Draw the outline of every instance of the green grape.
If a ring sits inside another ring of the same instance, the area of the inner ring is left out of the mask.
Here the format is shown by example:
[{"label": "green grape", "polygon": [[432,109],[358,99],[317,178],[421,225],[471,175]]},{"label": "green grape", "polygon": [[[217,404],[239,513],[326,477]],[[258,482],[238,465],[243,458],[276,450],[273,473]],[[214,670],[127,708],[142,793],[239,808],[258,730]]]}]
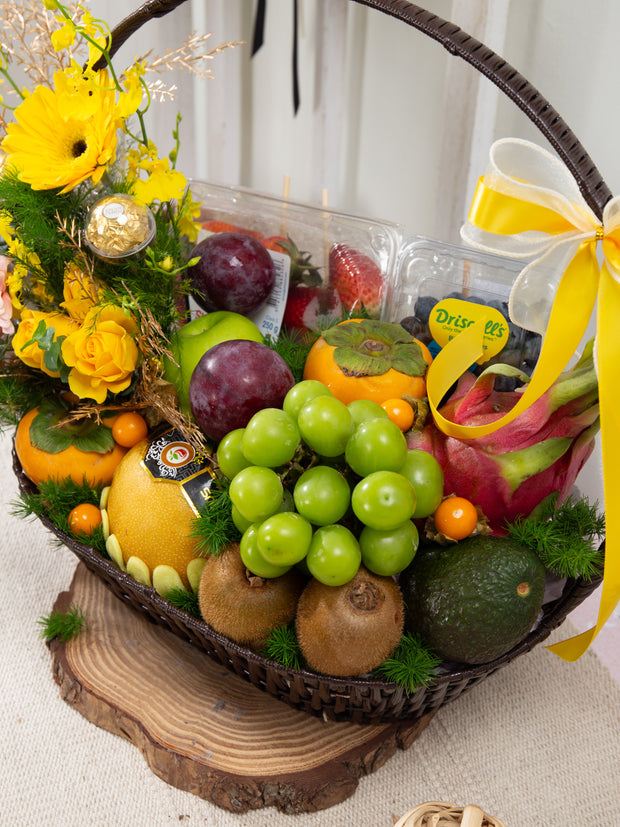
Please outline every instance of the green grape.
[{"label": "green grape", "polygon": [[363,422],[372,419],[390,419],[386,410],[376,402],[366,399],[355,399],[347,405],[352,417],[354,430]]},{"label": "green grape", "polygon": [[257,536],[258,547],[262,555],[268,562],[278,566],[292,566],[298,563],[306,556],[312,537],[312,526],[306,519],[296,512],[278,512],[263,521],[258,529]]},{"label": "green grape", "polygon": [[293,494],[296,510],[314,525],[325,525],[338,522],[346,513],[350,503],[350,485],[339,471],[329,466],[317,465],[310,468],[300,476],[295,486]]},{"label": "green grape", "polygon": [[351,580],[358,571],[361,561],[361,551],[358,541],[353,533],[344,526],[338,524],[319,527],[315,532],[306,557],[306,564],[311,574],[318,580],[326,585],[333,586],[343,585]]},{"label": "green grape", "polygon": [[395,423],[388,419],[381,419],[377,418],[364,421],[358,426],[347,443],[345,451],[346,461],[356,474],[363,477],[374,472],[383,470],[398,471],[403,464],[407,454],[407,444],[405,436]]},{"label": "green grape", "polygon": [[281,576],[289,570],[290,566],[287,565],[283,566],[274,565],[265,560],[259,549],[257,540],[260,523],[252,523],[243,534],[240,543],[240,555],[243,562],[247,569],[254,574],[260,577],[269,578],[273,578]]},{"label": "green grape", "polygon": [[230,499],[241,515],[247,520],[254,522],[263,520],[275,513],[280,506],[283,498],[283,487],[280,479],[276,473],[270,468],[252,465],[240,471],[232,480],[229,489]]},{"label": "green grape", "polygon": [[221,471],[230,481],[240,471],[252,464],[244,455],[242,451],[241,444],[242,439],[245,429],[239,428],[231,431],[219,442],[217,449],[216,458]]},{"label": "green grape", "polygon": [[294,385],[287,393],[284,399],[282,407],[295,421],[301,409],[308,401],[319,396],[333,396],[331,390],[325,385],[317,380],[304,380]]},{"label": "green grape", "polygon": [[334,397],[324,395],[315,397],[306,403],[300,410],[298,416],[298,425],[301,436],[305,443],[314,451],[324,457],[338,457],[344,452],[347,442],[353,431],[353,427],[351,415],[346,405]]},{"label": "green grape", "polygon": [[351,500],[353,511],[360,521],[372,528],[383,530],[393,529],[410,519],[414,513],[416,500],[414,490],[410,482],[401,474],[391,471],[377,471],[363,478],[353,489]]},{"label": "green grape", "polygon": [[231,514],[232,520],[235,526],[242,535],[253,522],[249,520],[242,516],[237,507],[232,503],[231,510]]},{"label": "green grape", "polygon": [[420,449],[409,449],[404,464],[398,471],[409,480],[416,492],[416,508],[412,518],[425,518],[433,514],[440,504],[443,498],[444,476],[441,466],[434,456]]},{"label": "green grape", "polygon": [[366,568],[376,574],[384,576],[393,576],[404,570],[412,562],[419,544],[419,534],[417,528],[410,519],[395,528],[388,530],[379,530],[366,526],[362,529],[359,539],[363,563]]},{"label": "green grape", "polygon": [[251,464],[274,468],[289,462],[293,457],[300,442],[300,435],[296,423],[289,414],[278,408],[266,408],[260,410],[252,416],[245,428],[241,441],[241,447],[243,454]]}]

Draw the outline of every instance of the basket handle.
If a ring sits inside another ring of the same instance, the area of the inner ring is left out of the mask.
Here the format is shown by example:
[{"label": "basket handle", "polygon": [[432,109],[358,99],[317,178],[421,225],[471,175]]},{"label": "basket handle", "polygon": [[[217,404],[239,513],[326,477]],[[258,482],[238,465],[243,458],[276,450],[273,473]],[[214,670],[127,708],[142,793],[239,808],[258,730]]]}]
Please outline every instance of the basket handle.
[{"label": "basket handle", "polygon": [[[551,105],[526,78],[492,50],[453,24],[406,0],[351,0],[393,17],[420,31],[438,42],[451,54],[463,59],[491,81],[518,106],[548,140],[572,174],[585,200],[600,220],[604,205],[612,196],[600,173],[588,154],[566,123]],[[149,0],[123,20],[112,30],[110,49],[111,56],[138,29],[151,18],[164,16],[182,4],[186,0]]]}]

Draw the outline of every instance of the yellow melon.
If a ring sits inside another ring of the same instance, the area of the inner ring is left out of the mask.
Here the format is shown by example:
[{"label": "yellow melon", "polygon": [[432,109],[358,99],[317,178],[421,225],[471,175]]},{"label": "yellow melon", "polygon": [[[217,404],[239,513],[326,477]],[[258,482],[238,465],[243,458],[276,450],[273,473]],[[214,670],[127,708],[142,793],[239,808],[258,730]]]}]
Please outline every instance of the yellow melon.
[{"label": "yellow melon", "polygon": [[171,480],[161,479],[155,480],[142,463],[149,441],[142,440],[127,452],[114,473],[107,500],[107,513],[110,534],[114,535],[120,548],[124,565],[133,557],[144,562],[152,579],[154,570],[159,566],[168,566],[177,571],[186,589],[190,587],[187,572],[187,565],[197,557],[196,539],[190,536],[191,524],[195,514],[185,497],[179,484]]}]

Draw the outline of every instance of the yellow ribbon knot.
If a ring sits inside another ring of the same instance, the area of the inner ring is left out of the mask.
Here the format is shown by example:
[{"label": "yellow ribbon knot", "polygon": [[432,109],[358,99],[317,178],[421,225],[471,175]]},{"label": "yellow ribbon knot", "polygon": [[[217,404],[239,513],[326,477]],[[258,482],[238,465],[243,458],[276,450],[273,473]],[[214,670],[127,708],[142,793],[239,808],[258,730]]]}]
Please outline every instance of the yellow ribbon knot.
[{"label": "yellow ribbon knot", "polygon": [[[428,401],[438,427],[451,437],[470,439],[489,434],[516,418],[549,389],[579,349],[596,304],[596,346],[606,518],[606,560],[598,619],[595,628],[549,648],[566,660],[577,660],[585,651],[610,616],[620,597],[620,398],[618,370],[620,363],[620,336],[616,335],[620,309],[620,199],[614,198],[605,206],[602,225],[585,201],[567,168],[558,158],[535,144],[515,138],[497,141],[491,149],[488,170],[478,183],[468,219],[460,233],[467,244],[485,252],[527,260],[510,293],[509,312],[514,323],[544,336],[537,366],[517,405],[499,420],[483,426],[459,426],[440,415],[436,407],[458,377],[483,355],[484,318],[466,329],[440,351],[427,373]],[[599,266],[596,248],[600,240],[604,259]]]}]

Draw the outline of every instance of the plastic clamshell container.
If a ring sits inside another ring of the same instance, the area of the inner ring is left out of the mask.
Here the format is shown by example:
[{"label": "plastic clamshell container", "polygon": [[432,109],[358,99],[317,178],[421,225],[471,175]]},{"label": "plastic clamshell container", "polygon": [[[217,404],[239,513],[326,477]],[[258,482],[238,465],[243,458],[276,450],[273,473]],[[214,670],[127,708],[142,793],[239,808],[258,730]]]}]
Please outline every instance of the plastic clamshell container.
[{"label": "plastic clamshell container", "polygon": [[527,331],[511,322],[508,315],[508,300],[511,288],[523,266],[523,262],[484,253],[462,246],[418,236],[406,238],[401,246],[393,277],[389,280],[383,305],[382,317],[389,321],[404,323],[411,333],[433,349],[433,338],[428,327],[429,312],[437,301],[448,298],[455,298],[495,308],[505,317],[509,329],[508,342],[498,356],[496,361],[505,361],[530,373],[538,357],[541,337],[537,334]]},{"label": "plastic clamshell container", "polygon": [[388,282],[395,270],[400,248],[406,235],[405,227],[391,222],[343,213],[321,206],[280,198],[241,187],[213,184],[199,180],[189,181],[193,200],[201,203],[201,219],[203,223],[211,221],[223,222],[259,233],[263,237],[279,236],[290,237],[299,251],[310,255],[312,265],[318,268],[324,288],[330,283],[329,254],[334,245],[343,244],[372,259],[379,268],[384,279],[382,304],[388,291]]}]

